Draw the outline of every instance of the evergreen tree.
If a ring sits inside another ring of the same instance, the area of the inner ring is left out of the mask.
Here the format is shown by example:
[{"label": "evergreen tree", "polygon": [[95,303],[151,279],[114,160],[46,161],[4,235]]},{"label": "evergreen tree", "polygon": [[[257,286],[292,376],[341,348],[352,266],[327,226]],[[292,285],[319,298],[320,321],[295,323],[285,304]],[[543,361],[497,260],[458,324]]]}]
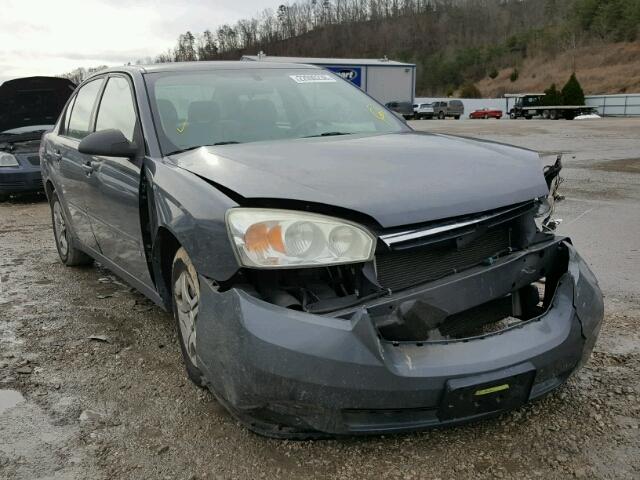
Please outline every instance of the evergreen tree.
[{"label": "evergreen tree", "polygon": [[584,105],[585,99],[584,92],[574,73],[573,73],[570,78],[562,89],[562,98],[564,105]]},{"label": "evergreen tree", "polygon": [[557,88],[554,82],[549,88],[544,91],[545,95],[543,98],[543,105],[548,106],[558,106],[563,104],[563,100],[561,92]]}]

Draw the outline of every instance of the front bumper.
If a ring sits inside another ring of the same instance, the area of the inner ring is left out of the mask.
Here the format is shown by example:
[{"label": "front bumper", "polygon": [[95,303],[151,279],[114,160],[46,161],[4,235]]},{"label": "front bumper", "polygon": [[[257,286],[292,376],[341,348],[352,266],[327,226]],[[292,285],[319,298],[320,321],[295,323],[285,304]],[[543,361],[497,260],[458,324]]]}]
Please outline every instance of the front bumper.
[{"label": "front bumper", "polygon": [[32,165],[27,162],[19,158],[20,165],[16,167],[0,167],[0,195],[5,194],[34,192],[43,191],[43,185],[40,167],[39,165]]},{"label": "front bumper", "polygon": [[[603,300],[594,276],[570,244],[558,240],[554,246],[566,248],[569,256],[567,271],[560,280],[551,307],[542,315],[510,329],[465,341],[415,342],[392,342],[381,340],[371,318],[372,312],[409,298],[440,298],[451,280],[412,290],[402,298],[379,300],[375,306],[366,305],[338,317],[313,315],[274,306],[235,289],[219,294],[206,279],[201,278],[201,304],[197,329],[199,365],[212,392],[242,421],[255,431],[271,436],[303,438],[324,435],[398,432],[464,422],[500,413],[508,408],[498,408],[480,413],[445,412],[443,402],[452,384],[471,381],[490,383],[522,374],[531,378],[522,401],[534,400],[561,385],[590,355],[603,319]],[[488,267],[459,274],[455,280],[461,291],[481,295],[483,286],[494,290],[511,289],[511,277],[516,270],[526,271],[541,255],[539,250],[531,249]]]}]

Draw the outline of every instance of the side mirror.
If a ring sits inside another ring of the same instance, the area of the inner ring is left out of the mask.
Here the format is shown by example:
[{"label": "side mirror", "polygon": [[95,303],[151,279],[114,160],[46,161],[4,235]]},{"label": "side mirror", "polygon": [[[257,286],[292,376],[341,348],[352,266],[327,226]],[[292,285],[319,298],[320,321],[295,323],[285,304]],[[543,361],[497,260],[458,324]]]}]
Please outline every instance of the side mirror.
[{"label": "side mirror", "polygon": [[80,153],[91,155],[132,158],[137,154],[138,149],[136,144],[128,140],[120,130],[114,129],[108,129],[95,132],[88,135],[80,142],[78,149]]}]

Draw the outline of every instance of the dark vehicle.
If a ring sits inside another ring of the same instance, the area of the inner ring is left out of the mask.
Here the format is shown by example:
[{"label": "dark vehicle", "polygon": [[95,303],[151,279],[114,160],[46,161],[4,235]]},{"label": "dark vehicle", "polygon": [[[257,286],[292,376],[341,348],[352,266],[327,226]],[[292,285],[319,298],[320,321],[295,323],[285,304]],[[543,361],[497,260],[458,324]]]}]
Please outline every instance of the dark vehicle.
[{"label": "dark vehicle", "polygon": [[485,109],[480,109],[470,113],[469,116],[470,119],[488,119],[490,118],[501,119],[504,113],[500,110],[496,109],[483,108]]},{"label": "dark vehicle", "polygon": [[6,81],[0,87],[0,198],[16,193],[36,192],[44,190],[40,172],[40,157],[38,152],[43,132],[52,128],[65,104],[75,88],[75,84],[69,80],[55,77],[29,77]]},{"label": "dark vehicle", "polygon": [[52,131],[43,137],[43,173],[51,206],[56,245],[62,262],[69,266],[89,263],[95,258],[174,315],[188,375],[196,384],[206,386],[228,410],[255,432],[276,437],[304,438],[326,435],[405,431],[464,422],[497,414],[553,391],[589,358],[603,318],[603,301],[596,279],[567,238],[551,233],[551,216],[560,163],[543,170],[538,153],[496,143],[414,132],[391,112],[336,75],[311,66],[241,62],[200,62],[114,68],[93,76],[81,85]]},{"label": "dark vehicle", "polygon": [[594,108],[583,105],[548,105],[545,101],[546,94],[534,93],[528,94],[505,94],[505,98],[515,98],[514,106],[509,111],[509,115],[511,119],[524,118],[528,120],[534,117],[539,116],[545,119],[557,120],[561,119],[572,120],[577,116],[589,114],[593,113]]},{"label": "dark vehicle", "polygon": [[461,100],[449,100],[447,101],[438,101],[433,103],[434,117],[442,120],[448,117],[451,117],[457,120],[459,120],[464,113],[464,106]]},{"label": "dark vehicle", "polygon": [[385,105],[387,108],[400,115],[406,119],[410,119],[414,118],[414,108],[412,102],[401,102],[393,101],[395,102],[390,102]]}]

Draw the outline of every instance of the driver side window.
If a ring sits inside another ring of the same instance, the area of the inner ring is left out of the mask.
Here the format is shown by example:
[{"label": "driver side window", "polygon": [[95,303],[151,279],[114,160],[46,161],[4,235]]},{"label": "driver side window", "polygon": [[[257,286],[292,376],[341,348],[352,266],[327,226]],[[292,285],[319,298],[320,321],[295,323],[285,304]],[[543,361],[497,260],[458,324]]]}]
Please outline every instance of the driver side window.
[{"label": "driver side window", "polygon": [[80,140],[87,136],[91,131],[90,120],[96,98],[104,79],[100,78],[92,81],[82,86],[75,97],[66,130],[66,136]]},{"label": "driver side window", "polygon": [[137,120],[132,91],[128,81],[123,77],[118,76],[109,78],[100,103],[96,123],[96,131],[111,129],[120,130],[129,141],[133,141]]}]

